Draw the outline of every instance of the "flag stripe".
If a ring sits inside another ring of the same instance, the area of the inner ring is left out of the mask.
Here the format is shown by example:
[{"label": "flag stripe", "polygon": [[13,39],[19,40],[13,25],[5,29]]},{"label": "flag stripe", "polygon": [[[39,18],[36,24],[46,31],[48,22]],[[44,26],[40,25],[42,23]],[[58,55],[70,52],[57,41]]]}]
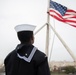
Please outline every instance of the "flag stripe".
[{"label": "flag stripe", "polygon": [[76,11],[70,9],[68,10],[66,11],[68,12],[72,12],[76,13]]}]

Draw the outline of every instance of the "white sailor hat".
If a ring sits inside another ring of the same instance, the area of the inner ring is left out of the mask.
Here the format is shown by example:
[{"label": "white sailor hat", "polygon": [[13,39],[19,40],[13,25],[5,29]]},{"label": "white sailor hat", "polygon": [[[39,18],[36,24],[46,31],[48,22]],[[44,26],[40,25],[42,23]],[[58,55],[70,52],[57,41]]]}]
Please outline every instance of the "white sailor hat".
[{"label": "white sailor hat", "polygon": [[36,26],[28,24],[19,24],[21,25],[17,25],[15,28],[16,32],[25,31],[35,31],[33,30],[37,27]]}]

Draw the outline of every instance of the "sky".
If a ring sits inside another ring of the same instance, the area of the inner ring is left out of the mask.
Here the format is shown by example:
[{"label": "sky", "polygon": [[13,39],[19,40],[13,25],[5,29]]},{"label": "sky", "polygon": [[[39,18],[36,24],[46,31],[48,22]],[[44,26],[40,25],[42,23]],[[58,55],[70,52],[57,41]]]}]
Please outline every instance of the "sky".
[{"label": "sky", "polygon": [[[42,26],[46,23],[47,23],[47,14],[48,0],[0,0],[0,63],[4,63],[3,62],[8,53],[15,49],[15,47],[21,42],[19,42],[17,37],[16,32],[14,29],[15,26],[19,24],[31,24],[37,26],[35,30],[35,32]],[[55,26],[55,29],[62,38],[66,43],[69,47],[75,56],[76,54],[76,28],[72,27],[67,24],[60,22],[51,17],[50,18],[50,22],[53,27]],[[49,47],[49,55],[51,51],[52,52],[51,57],[50,61],[74,61],[70,55],[60,41],[57,37],[58,36],[55,36],[53,46],[52,45],[54,34],[51,28],[50,29]],[[45,53],[46,33],[46,25],[42,30],[35,35],[35,40],[34,45],[40,50]],[[76,0],[63,0],[65,1],[61,0],[54,0],[54,1],[66,6],[67,7],[71,9],[76,10],[75,4],[76,2]],[[51,50],[52,47],[52,51]]]}]

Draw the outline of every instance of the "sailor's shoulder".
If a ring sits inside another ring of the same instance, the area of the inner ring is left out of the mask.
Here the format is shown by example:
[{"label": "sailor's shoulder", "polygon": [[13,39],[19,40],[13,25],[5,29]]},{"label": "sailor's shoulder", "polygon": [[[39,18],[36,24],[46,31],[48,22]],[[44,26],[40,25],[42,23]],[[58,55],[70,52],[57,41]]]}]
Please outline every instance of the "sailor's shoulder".
[{"label": "sailor's shoulder", "polygon": [[6,57],[5,56],[4,63],[6,63],[10,58],[11,60],[11,56],[15,53],[15,50],[14,50],[10,52],[9,52]]},{"label": "sailor's shoulder", "polygon": [[45,53],[37,49],[35,53],[34,57],[36,60],[37,61],[44,61],[47,57]]},{"label": "sailor's shoulder", "polygon": [[45,53],[39,50],[36,51],[37,56],[41,57],[45,57],[47,55]]}]

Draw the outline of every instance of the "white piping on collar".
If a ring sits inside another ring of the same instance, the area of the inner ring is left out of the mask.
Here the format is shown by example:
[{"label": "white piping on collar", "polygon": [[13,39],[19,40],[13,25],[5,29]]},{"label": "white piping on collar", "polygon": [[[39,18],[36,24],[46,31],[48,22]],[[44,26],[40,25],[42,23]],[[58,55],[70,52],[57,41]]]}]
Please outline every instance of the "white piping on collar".
[{"label": "white piping on collar", "polygon": [[17,52],[17,54],[19,58],[24,60],[28,62],[30,62],[32,59],[37,49],[38,48],[34,47],[31,52],[28,58],[24,56],[20,56]]}]

